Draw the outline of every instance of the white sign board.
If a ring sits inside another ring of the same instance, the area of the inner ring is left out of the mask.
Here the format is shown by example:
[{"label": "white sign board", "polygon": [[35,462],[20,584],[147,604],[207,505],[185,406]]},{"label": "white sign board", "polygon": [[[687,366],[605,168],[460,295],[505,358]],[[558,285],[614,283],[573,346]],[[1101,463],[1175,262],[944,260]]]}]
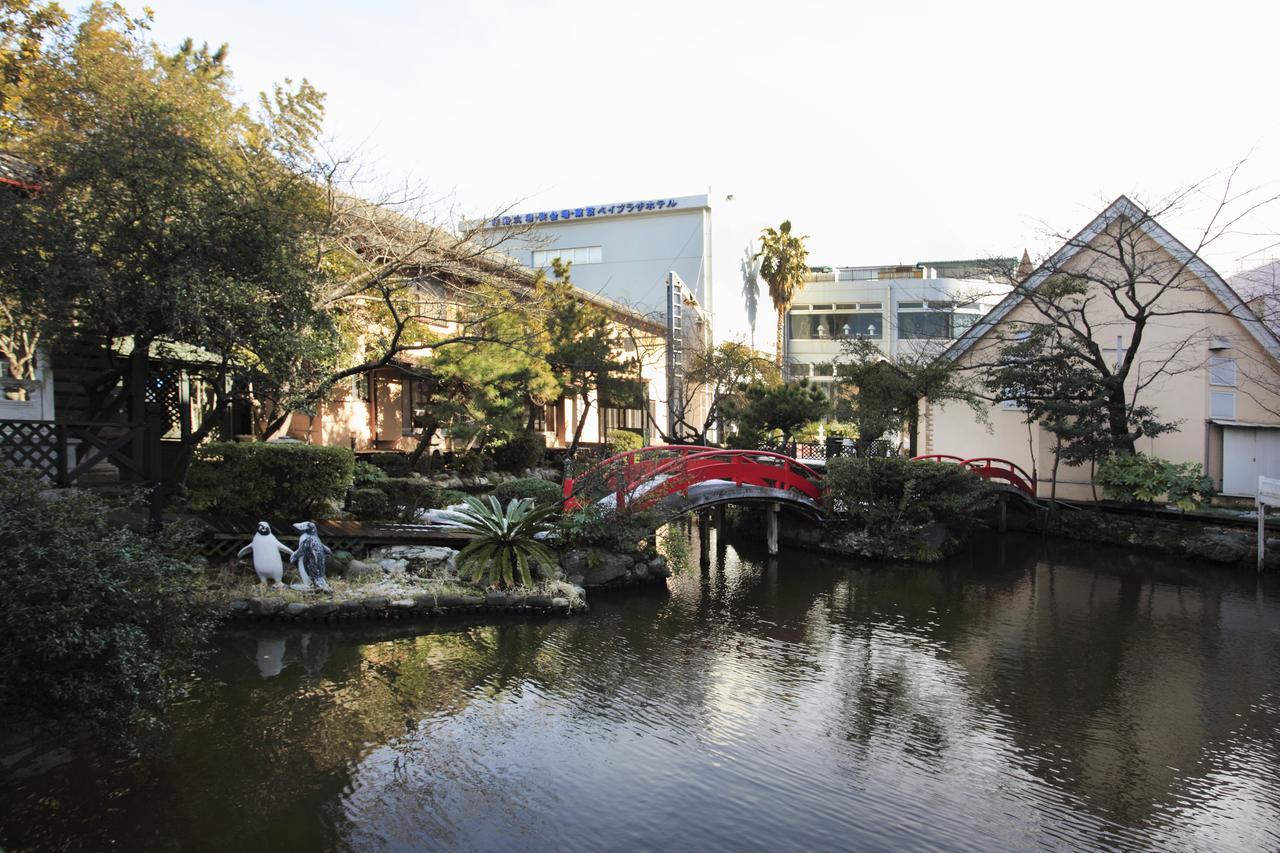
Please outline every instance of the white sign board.
[{"label": "white sign board", "polygon": [[1258,480],[1257,501],[1259,505],[1264,504],[1268,506],[1280,506],[1280,479],[1259,476]]}]

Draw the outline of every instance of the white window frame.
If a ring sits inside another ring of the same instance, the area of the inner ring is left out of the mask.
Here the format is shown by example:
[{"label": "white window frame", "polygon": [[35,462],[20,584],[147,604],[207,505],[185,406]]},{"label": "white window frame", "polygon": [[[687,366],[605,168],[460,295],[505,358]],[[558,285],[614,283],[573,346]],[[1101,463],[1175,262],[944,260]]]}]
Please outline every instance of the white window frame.
[{"label": "white window frame", "polygon": [[[1236,420],[1236,392],[1232,391],[1210,391],[1210,418],[1215,420],[1219,419],[1224,420]],[[1229,404],[1230,410],[1230,414],[1223,414],[1218,409],[1218,403]]]},{"label": "white window frame", "polygon": [[565,247],[535,250],[532,254],[532,267],[537,268],[550,268],[555,257],[565,262],[580,266],[588,264],[601,263],[603,257],[601,245],[577,247]]},{"label": "white window frame", "polygon": [[1211,356],[1209,360],[1209,382],[1210,386],[1229,387],[1237,387],[1238,381],[1238,369],[1236,359],[1222,356]]}]

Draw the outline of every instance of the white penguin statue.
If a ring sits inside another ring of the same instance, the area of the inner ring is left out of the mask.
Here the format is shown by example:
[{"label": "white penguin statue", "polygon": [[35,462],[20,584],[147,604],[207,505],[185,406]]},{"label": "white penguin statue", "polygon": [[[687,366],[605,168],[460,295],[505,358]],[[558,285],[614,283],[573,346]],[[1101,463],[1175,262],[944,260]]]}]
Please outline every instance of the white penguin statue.
[{"label": "white penguin statue", "polygon": [[320,541],[317,527],[312,521],[295,523],[294,528],[301,532],[298,547],[293,553],[289,561],[299,570],[300,582],[292,588],[304,590],[314,587],[324,591],[330,591],[326,578],[326,557],[333,552]]},{"label": "white penguin statue", "polygon": [[266,521],[260,521],[257,526],[256,533],[251,543],[237,553],[240,558],[252,553],[253,566],[261,584],[271,582],[277,586],[282,584],[283,572],[283,562],[280,555],[292,556],[292,550],[277,540]]}]

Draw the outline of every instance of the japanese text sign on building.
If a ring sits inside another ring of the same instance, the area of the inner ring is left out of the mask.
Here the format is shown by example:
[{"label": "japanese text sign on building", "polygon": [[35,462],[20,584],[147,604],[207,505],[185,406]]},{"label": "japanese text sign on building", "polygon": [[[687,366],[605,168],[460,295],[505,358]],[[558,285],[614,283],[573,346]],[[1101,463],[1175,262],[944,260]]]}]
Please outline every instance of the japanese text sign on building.
[{"label": "japanese text sign on building", "polygon": [[676,208],[679,203],[679,199],[658,199],[605,205],[571,208],[541,212],[495,216],[488,223],[488,227],[498,227],[553,222],[668,210]]}]

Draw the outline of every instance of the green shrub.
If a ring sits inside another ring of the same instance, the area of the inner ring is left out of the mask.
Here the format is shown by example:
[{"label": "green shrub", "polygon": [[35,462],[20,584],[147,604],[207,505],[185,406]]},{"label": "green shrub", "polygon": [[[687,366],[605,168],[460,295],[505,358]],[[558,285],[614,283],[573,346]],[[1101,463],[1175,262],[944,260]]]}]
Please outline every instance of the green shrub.
[{"label": "green shrub", "polygon": [[448,489],[440,489],[438,499],[438,507],[445,507],[465,503],[466,498],[470,496],[467,493],[456,490]]},{"label": "green shrub", "polygon": [[1212,480],[1205,475],[1199,463],[1190,462],[1178,464],[1152,456],[1140,454],[1114,454],[1099,462],[1096,474],[1097,481],[1102,487],[1106,497],[1128,503],[1166,501],[1185,511],[1197,508],[1207,501],[1213,490]]},{"label": "green shrub", "polygon": [[213,443],[201,448],[188,476],[191,508],[247,520],[276,519],[298,520],[323,516],[330,501],[341,499],[354,476],[354,455],[348,448],[310,445],[292,442]]},{"label": "green shrub", "polygon": [[459,473],[465,476],[476,476],[492,468],[492,459],[477,451],[470,451],[456,457],[453,466]]},{"label": "green shrub", "polygon": [[361,520],[380,520],[389,518],[391,514],[391,504],[387,494],[382,489],[373,487],[355,488],[351,494],[350,509],[351,513]]},{"label": "green shrub", "polygon": [[545,480],[534,478],[525,478],[505,482],[494,488],[491,494],[504,504],[514,499],[531,499],[541,506],[559,505],[563,499],[562,487],[555,483]]},{"label": "green shrub", "polygon": [[641,449],[644,445],[644,441],[641,435],[633,431],[622,429],[609,429],[606,435],[606,445],[612,454],[622,453],[627,451]]},{"label": "green shrub", "polygon": [[663,522],[656,512],[616,512],[612,509],[593,504],[570,514],[561,515],[555,523],[554,534],[557,546],[565,548],[598,548],[612,553],[629,554],[653,549],[653,533]]},{"label": "green shrub", "polygon": [[355,463],[353,479],[353,485],[356,489],[367,488],[377,481],[385,479],[387,475],[381,468],[368,462],[358,459]]},{"label": "green shrub", "polygon": [[19,720],[126,741],[137,730],[158,727],[170,702],[184,693],[192,661],[201,653],[212,625],[208,612],[195,603],[193,594],[202,578],[184,559],[194,544],[176,524],[154,537],[145,537],[107,521],[108,507],[93,493],[74,491],[45,492],[43,485],[25,471],[0,470],[0,540],[6,544],[0,570],[0,716],[12,722]]},{"label": "green shrub", "polygon": [[405,454],[397,451],[380,451],[380,452],[361,453],[360,461],[381,469],[387,477],[407,477],[412,473],[409,461],[409,457]]},{"label": "green shrub", "polygon": [[420,511],[440,507],[440,489],[427,480],[411,477],[397,478],[389,477],[374,483],[373,487],[382,491],[388,501],[388,509],[385,518],[408,522],[416,520]]},{"label": "green shrub", "polygon": [[937,559],[942,553],[921,541],[921,534],[934,524],[944,525],[949,536],[955,539],[973,526],[995,498],[985,482],[962,466],[934,461],[913,461],[897,457],[877,458],[838,457],[830,460],[823,485],[827,507],[836,514],[838,526],[846,532],[845,542],[867,556],[922,560]]},{"label": "green shrub", "polygon": [[546,451],[546,440],[542,434],[529,430],[521,430],[504,442],[490,449],[497,470],[517,473],[541,465]]}]

